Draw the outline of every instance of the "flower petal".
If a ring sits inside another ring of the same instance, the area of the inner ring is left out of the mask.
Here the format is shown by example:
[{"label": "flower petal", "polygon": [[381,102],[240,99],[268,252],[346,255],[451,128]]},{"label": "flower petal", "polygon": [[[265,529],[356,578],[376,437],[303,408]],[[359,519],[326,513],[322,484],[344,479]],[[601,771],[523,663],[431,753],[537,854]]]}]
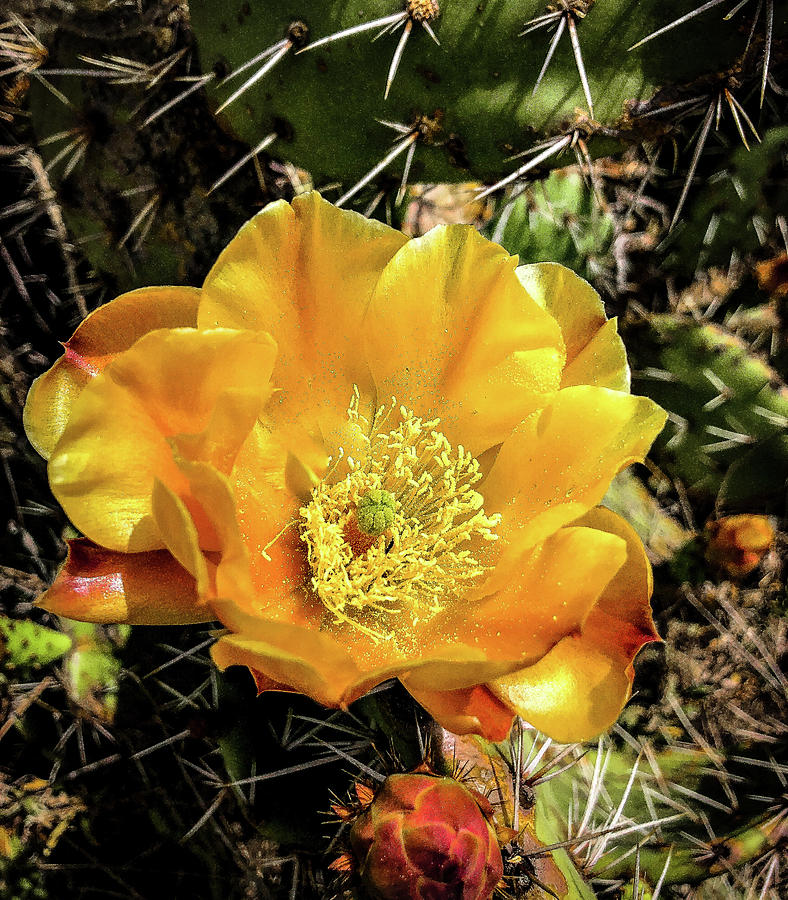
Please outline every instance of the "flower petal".
[{"label": "flower petal", "polygon": [[[316,466],[323,469],[324,459],[308,459],[302,464],[277,438],[283,436],[258,424],[250,433],[239,453],[232,474],[232,487],[236,502],[239,537],[249,551],[251,574],[256,593],[261,597],[288,596],[305,582],[308,572],[306,548],[298,526],[301,506],[309,499],[300,492],[306,488],[304,470]],[[303,457],[312,448],[305,441],[306,447],[294,447]]]},{"label": "flower petal", "polygon": [[641,460],[664,424],[667,415],[649,399],[598,387],[578,386],[562,389],[545,409],[524,421],[504,443],[481,487],[487,513],[499,512],[504,516],[497,532],[512,543],[503,553],[518,552],[537,543],[563,525],[582,515],[600,502],[614,475],[630,463]]},{"label": "flower petal", "polygon": [[562,387],[585,384],[629,392],[629,369],[624,345],[617,332],[615,319],[607,321],[603,302],[592,286],[569,269],[557,263],[538,263],[518,267],[516,271],[520,282],[534,300],[554,317],[560,326],[566,346],[566,363],[561,382]]},{"label": "flower petal", "polygon": [[627,559],[626,542],[617,535],[585,527],[567,527],[558,531],[532,551],[500,564],[486,584],[484,599],[460,604],[435,618],[426,629],[428,634],[462,640],[483,651],[488,659],[521,659],[524,665],[536,662],[566,635],[579,632],[603,591]]},{"label": "flower petal", "polygon": [[531,724],[557,741],[566,742],[591,739],[614,723],[631,692],[634,656],[644,644],[659,639],[653,626],[648,600],[651,589],[650,567],[640,539],[625,522],[608,510],[596,509],[583,518],[584,525],[600,528],[625,540],[628,554],[624,567],[606,588],[579,635],[571,635],[563,639],[542,659],[534,665],[491,683],[491,690]]},{"label": "flower petal", "polygon": [[47,458],[59,439],[69,418],[72,405],[84,386],[120,353],[128,349],[144,334],[161,328],[192,327],[196,324],[197,308],[201,293],[199,289],[184,287],[148,287],[126,293],[89,314],[65,345],[65,354],[45,373],[34,382],[29,392],[24,412],[24,423],[29,439],[39,454]]},{"label": "flower petal", "polygon": [[626,356],[626,350],[617,330],[617,318],[606,322],[593,336],[579,353],[567,362],[563,372],[561,386],[590,385],[626,392],[630,390],[630,372]]},{"label": "flower petal", "polygon": [[[489,660],[480,649],[463,644],[446,644],[423,655],[403,652],[384,643],[376,644],[356,630],[349,634],[318,630],[313,621],[310,628],[290,623],[299,620],[299,605],[308,603],[306,591],[297,591],[293,598],[281,598],[279,602],[283,608],[289,605],[291,612],[285,611],[277,622],[267,617],[272,607],[264,605],[261,611],[234,599],[227,600],[220,589],[212,604],[218,619],[234,633],[223,639],[219,665],[243,664],[277,683],[280,689],[291,689],[318,697],[300,686],[306,678],[322,696],[332,696],[329,705],[348,705],[375,686],[393,677],[405,678],[414,689],[455,690],[490,681],[519,667],[518,660]],[[320,620],[321,605],[316,600],[318,608],[313,611],[313,619]]]},{"label": "flower petal", "polygon": [[222,670],[230,665],[245,665],[280,685],[308,695],[324,705],[335,707],[341,705],[345,686],[357,678],[358,673],[348,654],[331,638],[318,632],[283,623],[258,620],[252,633],[230,634],[222,637],[211,649],[212,658]]},{"label": "flower petal", "polygon": [[271,204],[244,226],[216,262],[205,281],[198,319],[200,328],[229,327],[269,331],[281,347],[273,378],[280,391],[275,398],[278,419],[288,421],[310,413],[327,433],[343,426],[355,383],[365,396],[371,389],[369,371],[359,345],[359,326],[381,270],[407,239],[399,232],[352,212],[338,209],[322,199],[317,192],[294,198],[292,206],[282,201]]},{"label": "flower petal", "polygon": [[209,592],[208,573],[208,563],[201,549],[199,532],[188,509],[182,498],[160,481],[155,478],[152,492],[151,503],[152,514],[157,528],[167,549],[180,564],[196,579],[199,595],[204,596]]},{"label": "flower petal", "polygon": [[255,633],[255,622],[286,622],[303,627],[318,626],[324,609],[321,603],[301,588],[304,578],[302,543],[297,529],[288,529],[284,537],[295,535],[299,546],[291,553],[294,545],[285,540],[282,550],[278,541],[271,548],[246,542],[230,479],[208,464],[182,461],[180,467],[188,482],[190,495],[204,512],[216,535],[220,559],[215,572],[216,592],[220,600],[215,601],[218,614],[224,624],[234,632]]},{"label": "flower petal", "polygon": [[[198,434],[208,427],[228,393],[228,385],[250,387],[259,393],[261,406],[267,395],[267,385],[276,350],[268,335],[224,330],[201,332],[191,329],[168,329],[147,333],[84,388],[73,408],[69,422],[51,457],[49,471],[53,492],[76,527],[103,547],[130,552],[160,548],[164,545],[151,513],[151,497],[155,478],[188,500],[186,481],[175,463],[168,438],[183,434]],[[239,448],[251,423],[244,421],[240,432],[224,437]]]},{"label": "flower petal", "polygon": [[515,713],[483,684],[455,691],[434,691],[413,688],[405,679],[405,685],[413,696],[442,727],[456,734],[478,734],[491,741],[503,741],[508,735]]},{"label": "flower petal", "polygon": [[[380,662],[379,666],[369,666],[369,659],[364,660],[367,667],[359,665],[362,672],[358,679],[347,686],[344,696],[346,702],[352,702],[376,685],[395,676],[415,690],[453,691],[493,680],[519,668],[518,659],[490,659],[477,647],[461,643],[448,643],[435,648],[431,648],[421,656],[417,653],[409,655],[390,653],[386,660],[386,647],[380,648],[378,655]],[[355,662],[359,664],[359,657],[350,650]]]},{"label": "flower petal", "polygon": [[198,596],[195,579],[165,550],[128,554],[107,550],[86,539],[68,541],[68,556],[51,587],[38,599],[37,604],[54,613],[73,619],[98,623],[161,624],[186,624],[213,621],[215,616],[208,602]]},{"label": "flower petal", "polygon": [[453,443],[461,443],[475,455],[503,440],[520,420],[540,407],[559,385],[564,359],[563,343],[557,323],[529,297],[515,274],[516,259],[472,229],[461,226],[438,227],[403,247],[386,267],[378,284],[364,324],[366,352],[380,399],[394,395],[398,402],[425,416],[440,415],[443,430]]},{"label": "flower petal", "polygon": [[579,520],[579,524],[601,530],[625,539],[627,547],[627,558],[626,563],[606,588],[584,626],[583,634],[610,653],[619,653],[632,659],[644,644],[661,639],[655,629],[649,601],[653,586],[651,566],[641,539],[630,525],[619,516],[604,507],[596,507]]},{"label": "flower petal", "polygon": [[555,740],[564,743],[592,739],[614,723],[630,694],[632,679],[631,668],[618,666],[614,659],[578,636],[568,636],[540,661],[529,668],[505,677],[489,685],[495,694],[533,726]]}]

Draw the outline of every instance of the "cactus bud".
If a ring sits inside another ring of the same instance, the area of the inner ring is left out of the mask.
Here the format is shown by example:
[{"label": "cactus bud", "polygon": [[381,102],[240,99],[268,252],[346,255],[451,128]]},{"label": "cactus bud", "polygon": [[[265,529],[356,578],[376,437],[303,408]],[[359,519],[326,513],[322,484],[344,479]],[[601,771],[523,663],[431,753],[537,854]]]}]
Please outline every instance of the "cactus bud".
[{"label": "cactus bud", "polygon": [[773,543],[775,535],[772,525],[765,516],[744,514],[726,517],[706,524],[706,534],[708,541],[706,555],[709,562],[722,568],[729,574],[735,576],[745,576],[754,570]]},{"label": "cactus bud", "polygon": [[413,773],[392,775],[385,782],[374,800],[355,822],[350,833],[351,844],[360,867],[360,875],[369,894],[378,900],[407,900],[411,898],[486,900],[491,897],[502,876],[503,863],[495,832],[487,817],[491,812],[488,801],[452,778]]}]

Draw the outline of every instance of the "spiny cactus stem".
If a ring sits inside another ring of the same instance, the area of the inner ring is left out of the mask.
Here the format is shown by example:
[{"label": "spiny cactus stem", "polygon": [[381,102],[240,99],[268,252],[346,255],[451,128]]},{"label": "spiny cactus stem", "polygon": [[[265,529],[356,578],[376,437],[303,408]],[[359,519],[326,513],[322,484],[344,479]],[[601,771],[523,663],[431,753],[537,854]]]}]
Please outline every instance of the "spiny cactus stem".
[{"label": "spiny cactus stem", "polygon": [[480,200],[520,178],[546,160],[558,154],[575,140],[577,134],[573,133],[552,140],[547,147],[514,172],[477,194],[476,200]]},{"label": "spiny cactus stem", "polygon": [[744,6],[746,6],[749,0],[741,0],[736,6],[727,13],[725,15],[723,18],[726,21],[730,20],[733,16],[737,14]]},{"label": "spiny cactus stem", "polygon": [[535,17],[525,24],[523,31],[519,32],[519,36],[522,37],[532,32],[555,22],[563,16],[562,11],[553,11]]},{"label": "spiny cactus stem", "polygon": [[673,855],[674,848],[671,846],[668,851],[663,868],[652,892],[652,900],[658,900],[663,886],[669,870]]},{"label": "spiny cactus stem", "polygon": [[259,81],[281,61],[294,46],[294,42],[292,38],[286,38],[269,48],[272,51],[270,56],[264,64],[217,108],[216,113],[217,115],[230,105],[251,87]]},{"label": "spiny cactus stem", "polygon": [[593,117],[593,103],[579,40],[576,22],[576,18],[585,16],[586,8],[580,9],[575,9],[568,5],[564,9],[538,16],[528,22],[519,36],[525,36],[533,31],[550,25],[557,21],[558,25],[547,52],[544,62],[532,91],[532,95],[536,93],[545,75],[563,33],[568,29],[572,48],[590,115]]},{"label": "spiny cactus stem", "polygon": [[11,711],[7,719],[0,727],[0,741],[14,725],[24,714],[27,709],[49,688],[56,684],[55,678],[47,676],[39,682]]},{"label": "spiny cactus stem", "polygon": [[215,638],[212,636],[196,645],[183,651],[175,651],[175,655],[170,659],[165,662],[143,676],[143,680],[150,678],[171,667],[181,661],[192,657],[204,650],[215,642]]},{"label": "spiny cactus stem", "polygon": [[704,98],[700,95],[687,99],[655,108],[639,114],[638,118],[645,118],[652,117],[666,113],[673,112],[683,109],[688,110],[701,104]]},{"label": "spiny cactus stem", "polygon": [[133,247],[134,252],[139,250],[147,235],[155,219],[156,209],[161,200],[161,193],[157,191],[144,205],[140,211],[135,217],[126,232],[117,243],[118,249],[122,248],[128,241],[135,232],[139,229],[139,235]]},{"label": "spiny cactus stem", "polygon": [[407,42],[412,30],[413,24],[413,19],[408,19],[403,30],[403,32],[395,50],[387,76],[387,80],[383,99],[387,99]]},{"label": "spiny cactus stem", "polygon": [[148,116],[142,124],[142,127],[146,127],[163,115],[183,100],[206,85],[216,77],[213,72],[200,76],[184,76],[175,80],[185,82],[189,81],[193,82],[188,88],[164,104]]},{"label": "spiny cactus stem", "polygon": [[248,69],[257,64],[265,61],[287,44],[287,38],[286,38],[268,47],[247,61],[223,78],[219,84],[222,86],[234,79]]},{"label": "spiny cactus stem", "polygon": [[569,849],[584,845],[597,840],[611,836],[622,837],[629,834],[645,831],[652,828],[656,829],[663,825],[686,818],[687,813],[680,812],[639,823],[624,823],[606,827],[598,830],[576,835],[565,840],[556,842],[539,848],[528,855],[533,856],[540,856],[558,849]]},{"label": "spiny cactus stem", "polygon": [[725,0],[707,0],[709,1],[692,11],[682,16],[670,23],[656,30],[640,40],[627,49],[630,51],[634,50],[648,42],[666,33],[692,19],[710,9],[721,4]]},{"label": "spiny cactus stem", "polygon": [[538,89],[542,81],[562,35],[566,27],[567,21],[566,17],[561,14],[558,26],[549,47],[542,67],[535,83],[532,93],[533,96]]},{"label": "spiny cactus stem", "polygon": [[[765,96],[765,91],[768,81],[768,74],[773,34],[774,0],[766,0],[765,17],[765,34],[760,96],[760,107],[762,108]],[[749,48],[753,38],[763,4],[763,0],[759,0],[758,5],[747,40],[745,50]],[[743,0],[724,16],[725,21],[730,19],[747,4],[750,0]]]},{"label": "spiny cactus stem", "polygon": [[556,769],[557,764],[582,746],[578,743],[568,745],[537,770],[533,772],[530,771],[538,760],[533,761],[526,770],[528,785],[533,788],[556,777],[576,765],[584,755],[590,752],[590,747],[586,749],[581,756],[574,757],[567,763]]},{"label": "spiny cactus stem", "polygon": [[67,177],[75,167],[84,154],[89,143],[89,135],[79,127],[51,135],[41,141],[40,145],[55,143],[66,138],[72,138],[72,140],[49,160],[43,170],[45,174],[55,168],[60,161],[73,154],[64,169],[63,178]]},{"label": "spiny cactus stem", "polygon": [[297,51],[296,55],[313,50],[319,47],[350,36],[377,28],[382,26],[384,28],[376,38],[381,36],[398,24],[409,18],[407,11],[402,11],[387,16],[365,22],[326,36],[315,41]]},{"label": "spiny cactus stem", "polygon": [[[55,199],[56,195],[49,180],[46,169],[39,155],[30,149],[23,155],[33,175],[41,200],[45,204],[47,213],[55,231],[64,261],[69,292],[72,296],[81,315],[85,317],[88,311],[84,295],[80,288],[73,256],[73,248],[67,232],[61,209]],[[81,157],[87,149],[87,140],[82,148]]]},{"label": "spiny cactus stem", "polygon": [[[436,44],[441,45],[429,23],[429,19],[411,8],[412,4],[408,4],[408,8],[404,11],[364,23],[332,34],[320,39],[301,49],[298,53],[305,52],[346,37],[382,26],[382,30],[373,38],[373,42],[385,34],[396,30],[404,24],[403,32],[398,42],[388,71],[386,84],[383,99],[387,99],[407,43],[413,28],[413,23],[418,22],[430,36]],[[433,19],[437,14],[437,3],[432,14]]]},{"label": "spiny cactus stem", "polygon": [[[756,658],[740,641],[733,644],[736,650],[761,677],[778,693],[788,695],[788,681],[773,656],[762,642],[748,628],[748,635],[763,658],[764,662]],[[687,585],[682,593],[685,597],[706,620],[725,638],[729,639],[732,631],[724,626],[714,614],[707,609]],[[734,608],[721,597],[717,599],[720,605],[731,618],[740,625],[743,621]]]},{"label": "spiny cactus stem", "polygon": [[276,132],[272,132],[262,139],[254,148],[235,163],[216,181],[212,184],[207,193],[209,195],[228,180],[248,162],[269,146],[276,140],[278,136]]},{"label": "spiny cactus stem", "polygon": [[[520,797],[523,774],[523,723],[519,715],[516,719],[513,731],[516,736],[516,743],[513,735],[510,741],[510,745],[514,774],[512,829],[519,832]],[[534,749],[536,742],[534,741],[529,752],[529,758]],[[539,752],[543,753],[546,747]]]},{"label": "spiny cactus stem", "polygon": [[767,0],[765,16],[766,16],[766,28],[762,74],[760,96],[760,107],[763,107],[765,92],[768,81],[768,77],[773,31],[774,9],[774,4],[773,0]]},{"label": "spiny cactus stem", "polygon": [[748,151],[750,148],[743,130],[739,116],[739,113],[750,129],[756,140],[761,143],[761,138],[753,123],[740,103],[727,87],[724,90],[724,94],[729,106],[742,142]]},{"label": "spiny cactus stem", "polygon": [[[406,138],[396,144],[391,151],[370,170],[352,187],[336,201],[336,206],[340,207],[355,195],[390,164],[396,158],[408,149],[409,151],[402,183],[406,186],[406,181],[419,133],[419,130],[412,130]],[[402,185],[399,193],[405,192]]]},{"label": "spiny cactus stem", "polygon": [[715,102],[709,104],[699,132],[695,148],[674,215],[669,226],[668,233],[672,232],[680,217],[690,189],[692,181],[713,123],[715,107]]},{"label": "spiny cactus stem", "polygon": [[9,20],[0,25],[0,58],[7,59],[14,64],[11,68],[4,70],[3,75],[11,75],[21,71],[28,74],[38,69],[48,55],[46,48],[18,16],[12,13]]},{"label": "spiny cactus stem", "polygon": [[566,13],[566,19],[574,55],[585,97],[589,108],[589,115],[593,118],[594,112],[590,89],[581,51],[575,18],[572,14]]},{"label": "spiny cactus stem", "polygon": [[229,787],[224,787],[219,790],[213,800],[204,813],[197,821],[180,839],[180,843],[185,843],[197,833],[203,825],[210,821],[229,792]]}]

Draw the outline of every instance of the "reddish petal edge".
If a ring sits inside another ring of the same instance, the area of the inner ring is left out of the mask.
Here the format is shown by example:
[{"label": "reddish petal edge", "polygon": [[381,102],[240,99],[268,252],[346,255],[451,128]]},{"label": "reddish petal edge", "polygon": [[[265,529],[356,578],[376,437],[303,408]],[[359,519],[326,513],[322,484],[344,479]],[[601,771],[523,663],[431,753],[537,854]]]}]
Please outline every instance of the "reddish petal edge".
[{"label": "reddish petal edge", "polygon": [[120,353],[128,349],[140,337],[154,329],[195,325],[201,292],[198,288],[172,286],[141,288],[121,295],[88,315],[79,325],[70,339],[63,344],[64,353],[49,370],[36,379],[30,390],[24,412],[24,425],[29,439],[39,454],[48,459],[69,418],[72,405],[86,384]]},{"label": "reddish petal edge", "polygon": [[138,624],[189,624],[213,621],[215,616],[208,602],[198,596],[195,579],[166,551],[161,550],[130,554],[108,550],[85,538],[68,541],[68,555],[52,585],[37,601],[37,605],[64,617],[101,624],[119,623]]},{"label": "reddish petal edge", "polygon": [[406,687],[412,695],[443,728],[455,734],[477,734],[491,741],[503,741],[508,736],[515,713],[510,707],[492,693],[487,686],[482,684],[459,690],[436,692],[413,689],[404,681]]}]

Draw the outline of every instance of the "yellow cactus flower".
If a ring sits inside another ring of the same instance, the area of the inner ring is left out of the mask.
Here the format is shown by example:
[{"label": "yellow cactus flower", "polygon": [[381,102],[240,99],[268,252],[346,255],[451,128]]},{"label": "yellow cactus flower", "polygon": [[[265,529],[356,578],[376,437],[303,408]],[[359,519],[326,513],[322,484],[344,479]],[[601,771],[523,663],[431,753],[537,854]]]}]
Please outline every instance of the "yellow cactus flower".
[{"label": "yellow cactus flower", "polygon": [[394,676],[448,729],[502,738],[516,713],[560,741],[589,738],[612,724],[630,693],[635,653],[656,636],[649,609],[650,571],[641,543],[626,523],[598,505],[616,471],[643,457],[666,417],[649,399],[631,396],[624,347],[592,287],[559,264],[525,265],[466,226],[439,227],[412,241],[388,227],[334,207],[314,193],[270,205],[247,223],[220,256],[201,289],[166,287],[131,291],[96,311],[80,325],[59,361],[32,386],[24,418],[29,438],[48,462],[52,491],[84,538],[74,541],[60,574],[39,602],[52,611],[93,622],[184,623],[219,619],[226,629],[211,650],[218,666],[248,665],[261,689],[304,692],[326,706],[342,707]]}]

